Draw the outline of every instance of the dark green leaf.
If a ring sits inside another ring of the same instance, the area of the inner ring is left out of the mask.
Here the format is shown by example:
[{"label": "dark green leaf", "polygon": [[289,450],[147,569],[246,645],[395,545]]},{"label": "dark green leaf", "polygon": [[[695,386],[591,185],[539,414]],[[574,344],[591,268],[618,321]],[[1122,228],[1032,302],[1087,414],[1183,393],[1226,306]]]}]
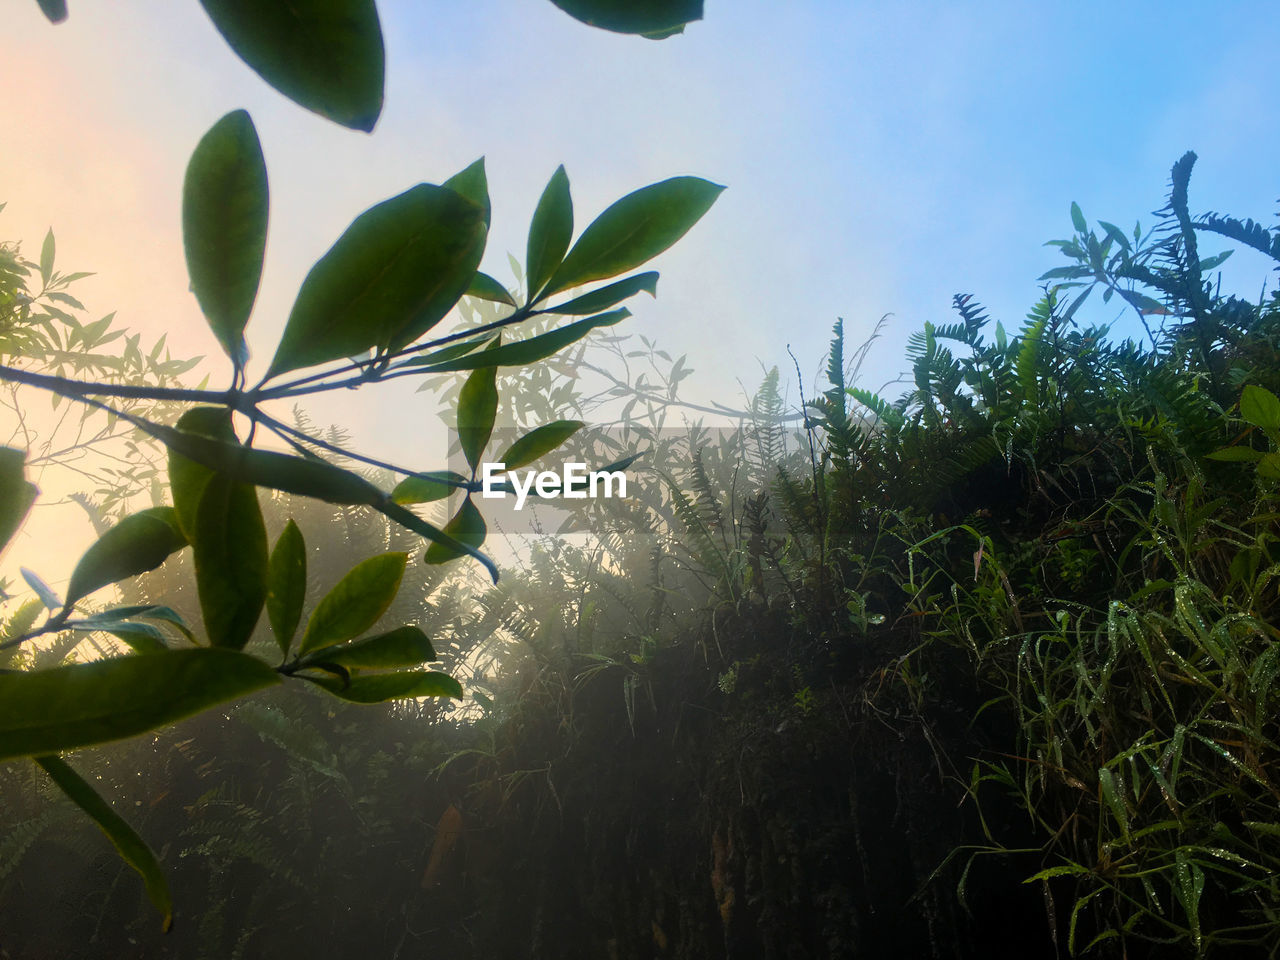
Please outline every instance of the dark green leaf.
[{"label": "dark green leaf", "polygon": [[265,163],[256,130],[248,113],[238,109],[219,120],[199,142],[187,167],[183,196],[183,241],[192,290],[218,342],[238,367],[247,360],[243,334],[257,295],[263,265],[268,219],[268,184]]},{"label": "dark green leaf", "polygon": [[376,703],[396,699],[424,697],[450,697],[462,700],[462,690],[457,680],[447,674],[434,671],[411,671],[360,676],[353,678],[346,684],[338,678],[318,678],[313,681],[341,699],[359,703]]},{"label": "dark green leaf", "polygon": [[486,235],[482,208],[449,188],[421,184],[362,213],[308,273],[292,309],[267,376],[354,356],[376,347],[394,351],[406,346],[444,317],[470,285],[483,253]]},{"label": "dark green leaf", "polygon": [[301,615],[306,593],[307,559],[303,535],[291,518],[283,530],[269,558],[266,603],[269,620],[277,642],[283,655],[287,655]]},{"label": "dark green leaf", "polygon": [[320,661],[337,664],[346,669],[382,669],[406,667],[432,662],[439,659],[429,639],[423,631],[413,626],[405,626],[386,633],[336,646],[329,646],[314,652],[301,660],[301,666]]},{"label": "dark green leaf", "polygon": [[156,507],[130,515],[108,530],[87,550],[76,565],[67,588],[66,605],[71,606],[85,596],[102,587],[155,568],[171,554],[187,545],[187,538],[180,532],[175,509],[168,507]]},{"label": "dark green leaf", "polygon": [[1271,479],[1280,479],[1280,452],[1269,452],[1259,462],[1256,469],[1259,476]]},{"label": "dark green leaf", "polygon": [[498,583],[499,575],[496,565],[487,557],[474,547],[460,542],[398,504],[387,502],[376,507],[379,511],[404,527],[418,533],[433,543],[438,543],[449,549],[472,557],[482,564],[489,573],[494,583]]},{"label": "dark green leaf", "polygon": [[657,39],[679,33],[685,24],[701,19],[703,15],[703,0],[647,0],[641,3],[634,0],[551,0],[555,5],[576,19],[593,26],[619,33],[638,34]]},{"label": "dark green leaf", "polygon": [[54,24],[59,23],[67,18],[67,8],[65,0],[36,0],[45,16]]},{"label": "dark green leaf", "polygon": [[166,878],[154,854],[146,843],[128,823],[116,813],[109,803],[105,800],[61,758],[49,755],[34,758],[66,796],[91,818],[114,845],[122,859],[141,876],[149,899],[162,916],[163,931],[168,932],[172,924],[172,901]]},{"label": "dark green leaf", "polygon": [[212,478],[206,486],[199,502],[193,548],[198,595],[207,635],[212,646],[240,649],[248,642],[263,608],[267,591],[268,546],[264,522],[254,485],[236,482],[221,474]]},{"label": "dark green leaf", "polygon": [[[492,432],[498,404],[498,393],[496,387],[496,367],[487,361],[500,348],[495,340],[495,345],[475,356],[462,358],[449,363],[470,363],[474,370],[460,389],[457,412],[457,430],[463,452],[474,473],[479,464]],[[443,369],[454,369],[446,364]]]},{"label": "dark green leaf", "polygon": [[542,297],[596,280],[612,277],[638,266],[672,246],[708,211],[724,187],[696,177],[676,177],[640,189],[615,202],[588,226],[554,274],[543,292]]},{"label": "dark green leaf", "polygon": [[0,447],[0,551],[4,548],[21,525],[38,493],[36,486],[25,480],[25,452],[12,447]]},{"label": "dark green leaf", "polygon": [[488,189],[484,158],[482,157],[444,182],[442,186],[452,190],[476,204],[482,210],[485,227],[489,228],[491,217],[491,205]]},{"label": "dark green leaf", "polygon": [[171,624],[190,639],[194,639],[191,631],[181,616],[169,606],[146,604],[141,604],[110,608],[80,619],[80,623],[102,625],[104,629],[112,625],[137,618],[157,620]]},{"label": "dark green leaf", "polygon": [[195,648],[116,658],[38,671],[0,674],[0,759],[61,752],[136,735],[177,721],[209,707],[278,682],[277,673],[257,658],[226,649]]},{"label": "dark green leaf", "polygon": [[1280,429],[1280,399],[1268,390],[1256,385],[1251,384],[1244,387],[1240,402],[1240,415],[1246,422],[1264,429]]},{"label": "dark green leaf", "polygon": [[310,617],[298,651],[303,654],[349,640],[368,629],[384,614],[397,593],[407,560],[406,553],[390,552],[362,561],[349,571],[320,602]]},{"label": "dark green leaf", "polygon": [[1216,268],[1226,261],[1231,256],[1234,251],[1228,250],[1213,256],[1205,258],[1200,261],[1200,267],[1201,271],[1208,271]]},{"label": "dark green leaf", "polygon": [[451,471],[438,471],[408,477],[397,485],[391,493],[391,499],[397,504],[411,504],[432,502],[447,498],[453,491],[468,482],[466,478]]},{"label": "dark green leaf", "polygon": [[494,346],[482,353],[474,354],[427,367],[432,372],[458,371],[493,366],[515,366],[529,364],[546,358],[580,339],[596,327],[613,325],[630,316],[630,311],[625,308],[579,321],[526,340],[502,346]]},{"label": "dark green leaf", "polygon": [[[185,456],[170,444],[168,459],[170,486],[180,528],[189,542],[194,541],[196,516],[200,500],[206,486],[215,473],[210,464]],[[232,452],[240,449],[232,424],[231,411],[221,407],[194,407],[184,412],[175,425],[184,436],[195,435],[224,443]]]},{"label": "dark green leaf", "polygon": [[509,470],[517,469],[537,460],[558,447],[585,424],[581,421],[566,421],[553,422],[539,427],[520,438],[504,453],[497,459]]},{"label": "dark green leaf", "polygon": [[491,342],[495,337],[489,336],[453,344],[427,354],[405,361],[403,366],[428,365],[435,365],[467,354],[479,347]]},{"label": "dark green leaf", "polygon": [[381,491],[358,475],[321,461],[305,459],[276,452],[255,450],[235,443],[229,414],[221,408],[206,407],[189,410],[178,422],[180,430],[151,424],[144,428],[169,448],[170,479],[176,507],[184,530],[191,531],[194,525],[194,514],[205,485],[216,472],[238,481],[340,504],[376,505],[383,497]]},{"label": "dark green leaf", "polygon": [[1071,205],[1071,217],[1074,228],[1081,234],[1087,234],[1088,230],[1087,223],[1082,213],[1080,206],[1074,201]]},{"label": "dark green leaf", "polygon": [[556,170],[542,193],[532,218],[527,242],[526,267],[528,277],[527,302],[533,302],[561,263],[572,239],[573,225],[573,211],[569,182],[562,164]]},{"label": "dark green leaf", "polygon": [[[483,543],[487,533],[487,526],[482,516],[469,495],[463,502],[458,511],[445,527],[444,532],[457,541],[470,547],[477,548]],[[441,542],[435,542],[430,545],[424,555],[424,562],[431,564],[440,564],[452,561],[462,555],[461,551],[453,549]]]},{"label": "dark green leaf", "polygon": [[233,50],[270,85],[302,106],[347,127],[367,131],[372,130],[382,109],[384,74],[384,50],[379,20],[373,0],[291,0],[287,3],[262,3],[257,0],[201,0],[202,6]]},{"label": "dark green leaf", "polygon": [[559,305],[545,308],[547,313],[567,315],[584,315],[597,313],[633,296],[643,290],[656,298],[656,287],[659,274],[653,270],[621,280]]},{"label": "dark green leaf", "polygon": [[43,242],[41,251],[39,268],[44,286],[48,286],[52,277],[55,254],[55,241],[53,231],[49,229]]},{"label": "dark green leaf", "polygon": [[1131,245],[1129,239],[1119,227],[1106,221],[1098,221],[1099,225],[1104,229],[1108,237],[1112,238],[1120,247],[1127,252],[1131,250]]},{"label": "dark green leaf", "polygon": [[466,291],[466,295],[483,300],[516,306],[516,301],[501,283],[487,274],[477,271]]},{"label": "dark green leaf", "polygon": [[1215,451],[1205,455],[1209,459],[1227,462],[1257,462],[1263,458],[1263,453],[1248,447],[1240,446],[1232,446]]},{"label": "dark green leaf", "polygon": [[123,641],[137,653],[152,653],[168,649],[164,634],[157,628],[148,624],[123,621],[114,621],[96,622],[88,618],[81,620],[67,622],[68,629],[80,632],[107,632]]}]

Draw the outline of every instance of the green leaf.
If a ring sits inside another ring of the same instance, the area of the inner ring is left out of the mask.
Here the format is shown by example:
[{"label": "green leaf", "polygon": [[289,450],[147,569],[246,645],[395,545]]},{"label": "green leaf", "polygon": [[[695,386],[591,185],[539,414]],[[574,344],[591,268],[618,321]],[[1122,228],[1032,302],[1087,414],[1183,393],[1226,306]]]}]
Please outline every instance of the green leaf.
[{"label": "green leaf", "polygon": [[517,469],[537,460],[549,452],[557,448],[585,424],[581,421],[562,420],[550,423],[539,427],[520,438],[502,455],[497,459],[509,470]]},{"label": "green leaf", "polygon": [[95,622],[88,619],[76,621],[68,621],[66,628],[79,632],[105,632],[117,637],[137,653],[145,654],[168,650],[164,635],[158,628],[148,624],[119,621]]},{"label": "green leaf", "polygon": [[499,572],[494,562],[474,547],[460,542],[398,504],[388,502],[378,506],[379,511],[404,527],[418,533],[434,544],[439,544],[462,555],[468,555],[480,562],[490,574],[492,581],[496,584],[499,579]]},{"label": "green leaf", "polygon": [[317,662],[334,663],[346,669],[381,669],[414,666],[439,660],[429,638],[423,631],[413,626],[404,626],[386,633],[336,646],[331,646],[315,651],[301,660],[300,665],[304,666]]},{"label": "green leaf", "polygon": [[1122,230],[1117,226],[1106,221],[1098,221],[1099,225],[1103,228],[1108,237],[1112,238],[1121,248],[1127,252],[1131,251],[1131,244],[1128,238]]},{"label": "green leaf", "polygon": [[486,567],[495,583],[498,578],[497,567],[479,551],[456,542],[438,528],[395,503],[377,488],[359,476],[326,463],[267,451],[259,451],[140,420],[130,420],[136,426],[165,443],[168,447],[201,465],[208,466],[232,478],[256,485],[344,505],[368,505],[407,529],[473,557]]},{"label": "green leaf", "polygon": [[445,316],[470,285],[484,250],[486,231],[481,208],[449,188],[421,184],[362,213],[311,270],[301,286],[267,377],[360,354],[374,347],[395,351],[409,344]]},{"label": "green leaf", "polygon": [[501,283],[487,274],[477,271],[466,291],[466,295],[478,299],[505,304],[511,306],[517,306],[516,301]]},{"label": "green leaf", "polygon": [[407,553],[389,552],[365,560],[355,566],[322,598],[309,620],[298,651],[303,654],[349,640],[368,629],[382,616],[396,596],[407,560]]},{"label": "green leaf", "polygon": [[137,735],[175,722],[215,705],[280,681],[275,671],[254,657],[231,650],[208,648],[195,648],[121,657],[39,671],[0,674],[0,759],[61,752]]},{"label": "green leaf", "polygon": [[[201,495],[215,472],[211,465],[185,455],[170,444],[168,458],[170,486],[179,525],[188,541],[194,542],[196,517]],[[175,427],[185,435],[196,435],[222,442],[232,451],[241,449],[234,432],[230,410],[220,407],[193,407],[182,414]]]},{"label": "green leaf", "polygon": [[1244,387],[1240,402],[1240,415],[1246,422],[1264,429],[1280,429],[1280,399],[1263,387],[1251,384]]},{"label": "green leaf", "polygon": [[371,131],[380,115],[383,99],[384,69],[383,39],[374,0],[291,0],[287,3],[262,3],[257,0],[201,0],[203,8],[234,51],[271,86],[303,107],[351,129]]},{"label": "green leaf", "polygon": [[43,284],[47,287],[52,277],[55,254],[55,241],[53,231],[49,229],[43,242],[40,257],[39,268]]},{"label": "green leaf", "polygon": [[542,297],[596,280],[612,277],[638,266],[672,246],[708,211],[724,187],[696,177],[675,177],[640,189],[615,202],[588,226],[549,281]]},{"label": "green leaf", "polygon": [[529,364],[546,358],[580,339],[597,327],[613,325],[630,316],[630,311],[625,308],[576,322],[532,338],[503,346],[496,345],[483,352],[429,366],[427,370],[434,372],[470,370],[493,366],[515,366]]},{"label": "green leaf", "polygon": [[199,407],[188,410],[178,422],[179,430],[152,424],[143,428],[169,447],[170,482],[180,522],[189,539],[193,539],[195,513],[202,490],[216,472],[238,481],[345,505],[375,505],[384,497],[381,491],[358,475],[319,460],[311,460],[275,452],[254,450],[236,443],[229,414],[224,408]]},{"label": "green leaf", "polygon": [[4,548],[21,525],[38,493],[37,487],[25,480],[25,452],[12,447],[0,447],[0,552]]},{"label": "green leaf", "polygon": [[115,847],[122,859],[141,876],[149,899],[162,916],[163,931],[168,932],[172,924],[172,899],[166,878],[153,852],[135,830],[82,778],[61,758],[49,755],[34,758],[35,763],[39,765],[70,800],[92,819]]},{"label": "green leaf", "polygon": [[1080,207],[1075,201],[1071,205],[1071,217],[1074,228],[1081,234],[1087,234],[1088,230],[1087,223]]},{"label": "green leaf", "polygon": [[582,315],[593,314],[605,310],[643,291],[656,298],[656,288],[659,274],[653,270],[621,280],[559,305],[545,308],[546,313],[566,315]]},{"label": "green leaf", "polygon": [[107,585],[150,570],[160,565],[171,554],[187,545],[187,539],[180,531],[175,510],[169,507],[155,507],[130,515],[108,530],[85,552],[76,565],[67,588],[66,606],[70,607],[83,597]]},{"label": "green leaf", "polygon": [[267,595],[268,548],[266,531],[255,487],[251,484],[237,482],[220,473],[209,481],[200,499],[193,548],[197,588],[206,631],[212,646],[242,649],[250,638],[262,611]]},{"label": "green leaf", "polygon": [[488,189],[484,158],[481,157],[466,168],[444,182],[442,186],[450,189],[476,204],[482,210],[485,227],[489,227],[491,219],[491,205]]},{"label": "green leaf", "polygon": [[[495,345],[476,356],[463,358],[449,363],[470,363],[476,368],[463,385],[459,394],[457,413],[457,430],[463,452],[473,472],[477,469],[492,432],[498,404],[498,392],[496,386],[496,367],[486,360],[501,348]],[[442,369],[454,369],[447,363]]]},{"label": "green leaf", "polygon": [[466,478],[452,471],[437,471],[408,477],[397,485],[391,493],[391,499],[397,504],[411,504],[432,502],[447,498],[454,491],[468,482]]},{"label": "green leaf", "polygon": [[45,16],[49,19],[51,23],[57,24],[63,21],[67,18],[67,8],[65,0],[36,0]]},{"label": "green leaf", "polygon": [[268,566],[266,603],[269,620],[282,655],[287,655],[300,619],[306,593],[307,559],[303,535],[294,521],[290,518],[270,555]]},{"label": "green leaf", "polygon": [[1280,452],[1270,452],[1263,457],[1256,469],[1259,476],[1271,479],[1280,479]]},{"label": "green leaf", "polygon": [[323,687],[335,696],[348,701],[360,703],[376,703],[396,699],[424,697],[449,697],[462,700],[462,689],[457,680],[445,673],[433,671],[409,671],[353,677],[348,684],[337,678],[316,678],[311,681]]},{"label": "green leaf", "polygon": [[584,23],[614,32],[642,35],[657,39],[679,33],[685,24],[701,19],[703,15],[703,0],[647,0],[643,3],[632,0],[551,0],[558,8]]},{"label": "green leaf", "polygon": [[427,354],[410,359],[404,362],[403,366],[430,365],[438,364],[467,354],[479,347],[492,342],[496,338],[492,336],[486,336],[467,341],[453,344]]},{"label": "green leaf", "polygon": [[245,110],[236,110],[222,117],[201,139],[188,163],[183,190],[183,241],[192,290],[216,338],[238,368],[248,359],[243,334],[258,292],[264,259],[268,219],[268,181],[261,145],[252,120]]},{"label": "green leaf", "polygon": [[1248,447],[1240,446],[1231,446],[1206,454],[1206,459],[1229,462],[1255,462],[1263,459],[1264,453]]},{"label": "green leaf", "polygon": [[553,174],[539,200],[532,218],[527,242],[526,265],[528,277],[527,302],[534,302],[547,282],[562,262],[572,238],[573,226],[573,211],[570,187],[565,168],[561,164]]},{"label": "green leaf", "polygon": [[[463,502],[457,512],[444,529],[445,533],[457,541],[471,547],[478,548],[483,542],[487,534],[487,525],[469,495]],[[462,556],[462,552],[452,548],[439,541],[430,545],[424,555],[424,562],[431,564],[443,564]]]}]

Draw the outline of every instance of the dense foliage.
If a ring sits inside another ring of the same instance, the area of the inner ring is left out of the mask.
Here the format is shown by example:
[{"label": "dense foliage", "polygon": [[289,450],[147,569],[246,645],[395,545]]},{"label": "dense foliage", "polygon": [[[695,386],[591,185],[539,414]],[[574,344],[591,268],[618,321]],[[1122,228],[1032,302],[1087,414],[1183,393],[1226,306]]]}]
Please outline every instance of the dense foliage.
[{"label": "dense foliage", "polygon": [[[1280,429],[1277,297],[1251,304],[1211,287],[1194,240],[1220,233],[1280,260],[1277,230],[1186,210],[1192,155],[1175,165],[1169,204],[1152,233],[1093,232],[1074,207],[1075,236],[1058,244],[1067,257],[1016,334],[989,320],[971,296],[956,297],[957,323],[929,325],[909,345],[913,390],[893,403],[861,390],[838,323],[825,381],[802,421],[788,420],[774,369],[734,430],[670,430],[687,366],[650,344],[587,362],[632,391],[627,439],[644,447],[647,478],[626,501],[591,501],[584,537],[551,537],[487,592],[433,577],[404,587],[398,612],[457,640],[446,665],[467,678],[473,706],[456,721],[436,709],[325,714],[324,700],[256,700],[202,723],[100,756],[104,786],[168,838],[178,899],[203,904],[169,944],[183,956],[261,956],[302,945],[316,955],[407,955],[426,946],[462,956],[655,957],[1022,956],[1274,956],[1280,949],[1280,820],[1277,816],[1277,469]],[[132,890],[12,774],[0,792],[12,830],[3,861],[2,909],[16,916],[48,896],[81,918],[68,940],[34,920],[12,936],[63,957],[160,948]],[[1089,291],[1139,310],[1150,340],[1123,343],[1075,320]],[[389,534],[315,504],[307,542]],[[56,894],[22,869],[34,858],[87,866],[85,877],[58,874]],[[149,588],[181,597],[182,568]],[[617,438],[575,434],[584,457]],[[295,509],[284,498],[267,512],[273,530]],[[519,422],[541,415],[537,395],[524,395]]]}]

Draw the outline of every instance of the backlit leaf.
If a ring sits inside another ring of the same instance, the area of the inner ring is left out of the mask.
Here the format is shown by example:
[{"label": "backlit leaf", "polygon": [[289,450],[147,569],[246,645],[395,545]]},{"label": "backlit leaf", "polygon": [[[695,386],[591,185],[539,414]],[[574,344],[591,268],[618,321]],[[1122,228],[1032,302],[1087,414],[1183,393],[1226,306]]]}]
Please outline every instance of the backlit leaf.
[{"label": "backlit leaf", "polygon": [[556,170],[542,193],[532,218],[527,242],[526,267],[528,274],[527,300],[533,302],[561,263],[572,239],[573,225],[573,211],[569,182],[562,164]]},{"label": "backlit leaf", "polygon": [[133,828],[115,812],[109,802],[105,800],[61,758],[51,755],[34,758],[66,796],[91,818],[114,845],[122,859],[141,876],[149,899],[162,916],[162,928],[167,932],[172,924],[172,900],[166,878],[153,852]]},{"label": "backlit leaf", "polygon": [[384,74],[383,39],[374,0],[291,0],[287,3],[262,3],[257,0],[201,0],[203,8],[234,51],[270,85],[302,106],[347,127],[367,131],[372,130],[382,109]]},{"label": "backlit leaf", "polygon": [[593,314],[605,310],[642,291],[647,292],[652,296],[656,296],[656,287],[659,276],[658,272],[650,271],[621,280],[581,296],[562,304],[544,308],[548,313],[568,315],[584,315]]},{"label": "backlit leaf", "polygon": [[[461,505],[458,511],[445,527],[444,532],[454,539],[468,546],[477,548],[483,543],[487,533],[487,525],[469,495]],[[449,562],[462,556],[462,552],[436,541],[430,545],[424,555],[424,562],[431,564],[440,564]]]},{"label": "backlit leaf", "polygon": [[585,424],[581,421],[570,421],[566,420],[553,422],[539,427],[520,438],[505,452],[497,459],[509,470],[517,469],[537,460],[558,447]]},{"label": "backlit leaf", "polygon": [[69,607],[85,596],[104,586],[153,569],[161,564],[171,554],[187,545],[187,538],[180,532],[175,509],[168,507],[156,507],[130,515],[108,530],[87,550],[76,565],[67,588],[66,603]]},{"label": "backlit leaf", "polygon": [[261,614],[266,599],[268,558],[267,536],[255,486],[237,482],[219,473],[206,486],[199,502],[193,548],[197,588],[206,631],[212,646],[242,649],[249,639]]},{"label": "backlit leaf", "polygon": [[724,187],[699,178],[686,176],[673,178],[642,188],[615,202],[588,226],[553,275],[542,297],[596,280],[612,277],[638,266],[672,246],[708,211]]},{"label": "backlit leaf", "polygon": [[[477,469],[492,432],[498,404],[498,394],[496,386],[496,367],[486,360],[502,347],[494,346],[475,356],[462,358],[448,363],[468,363],[477,368],[467,379],[460,390],[457,411],[457,430],[464,455],[473,472]],[[428,368],[433,369],[455,369],[447,364],[442,368]]]},{"label": "backlit leaf", "polygon": [[309,272],[302,285],[269,371],[269,376],[362,354],[373,347],[397,350],[412,342],[442,319],[470,285],[484,250],[486,231],[481,207],[450,189],[423,183],[362,213]]},{"label": "backlit leaf", "polygon": [[0,551],[4,548],[22,523],[38,493],[36,486],[25,480],[25,452],[11,447],[0,447]]},{"label": "backlit leaf", "polygon": [[348,669],[377,669],[398,668],[433,662],[438,658],[430,640],[422,630],[413,626],[405,626],[383,634],[317,650],[301,660],[302,664],[318,661],[337,664]]},{"label": "backlit leaf", "polygon": [[628,309],[621,309],[585,319],[525,340],[505,345],[495,345],[484,351],[430,366],[425,369],[435,372],[474,370],[485,367],[526,365],[546,358],[587,335],[592,329],[615,324],[632,315]]},{"label": "backlit leaf", "polygon": [[320,678],[313,681],[324,687],[335,696],[348,701],[360,703],[376,703],[396,699],[424,697],[449,697],[462,700],[462,690],[457,680],[445,673],[433,671],[408,671],[402,672],[367,675],[352,678],[348,684],[337,678]]},{"label": "backlit leaf", "polygon": [[275,671],[254,657],[227,649],[194,648],[115,658],[39,671],[0,674],[0,758],[57,753],[132,736],[170,724],[215,705],[280,681]]},{"label": "backlit leaf", "polygon": [[300,645],[300,653],[303,654],[352,639],[372,626],[385,612],[396,596],[407,560],[407,554],[400,552],[389,552],[365,560],[355,566],[322,599],[311,616]]},{"label": "backlit leaf", "polygon": [[642,35],[657,39],[680,33],[685,24],[701,19],[703,15],[703,0],[647,0],[643,3],[632,0],[551,0],[557,7],[584,23],[614,32]]},{"label": "backlit leaf", "polygon": [[307,560],[304,538],[296,524],[291,518],[285,526],[270,555],[268,566],[266,603],[269,621],[282,654],[287,654],[299,622],[305,598],[307,579]]},{"label": "backlit leaf", "polygon": [[199,142],[187,167],[183,193],[183,241],[192,290],[210,326],[225,352],[238,365],[242,366],[246,355],[243,333],[257,295],[265,250],[268,219],[268,184],[265,163],[256,130],[248,113],[238,109],[219,120]]}]

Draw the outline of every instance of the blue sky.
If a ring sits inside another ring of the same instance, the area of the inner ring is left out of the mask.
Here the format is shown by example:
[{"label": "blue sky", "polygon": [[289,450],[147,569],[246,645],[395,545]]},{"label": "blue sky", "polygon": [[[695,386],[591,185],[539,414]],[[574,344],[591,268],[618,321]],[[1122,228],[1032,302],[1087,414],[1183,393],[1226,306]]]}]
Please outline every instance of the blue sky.
[{"label": "blue sky", "polygon": [[[388,46],[387,104],[372,136],[345,131],[284,101],[232,56],[195,3],[72,3],[69,22],[50,27],[30,1],[6,11],[5,149],[0,152],[0,238],[22,240],[33,255],[47,226],[54,226],[63,268],[99,271],[79,292],[96,314],[116,309],[128,326],[169,336],[178,353],[218,355],[187,290],[178,228],[182,169],[199,136],[226,111],[247,106],[259,126],[271,176],[273,205],[266,278],[249,336],[256,358],[266,361],[304,273],[361,209],[423,180],[437,182],[485,154],[496,215],[485,269],[507,280],[506,251],[522,256],[528,219],[547,176],[563,161],[572,181],[579,228],[608,203],[638,186],[676,174],[697,174],[729,186],[705,221],[660,261],[659,298],[639,303],[627,329],[648,334],[697,369],[684,388],[691,399],[734,401],[737,379],[757,383],[761,365],[786,364],[790,342],[812,383],[836,316],[844,317],[854,341],[887,312],[895,315],[865,381],[873,389],[899,372],[905,337],[925,320],[946,321],[952,293],[970,292],[1013,327],[1039,294],[1034,278],[1061,261],[1043,242],[1070,233],[1069,204],[1078,200],[1087,216],[1130,225],[1163,203],[1169,167],[1188,148],[1199,152],[1191,206],[1268,219],[1280,194],[1274,72],[1277,7],[1269,2],[890,4],[708,0],[706,20],[661,43],[592,31],[541,0],[381,1]],[[366,446],[427,468],[437,465],[404,428],[432,413],[424,396],[394,392],[354,406],[348,396],[316,413],[350,422]],[[1229,275],[1252,293],[1263,283],[1267,265],[1239,253]]]}]

